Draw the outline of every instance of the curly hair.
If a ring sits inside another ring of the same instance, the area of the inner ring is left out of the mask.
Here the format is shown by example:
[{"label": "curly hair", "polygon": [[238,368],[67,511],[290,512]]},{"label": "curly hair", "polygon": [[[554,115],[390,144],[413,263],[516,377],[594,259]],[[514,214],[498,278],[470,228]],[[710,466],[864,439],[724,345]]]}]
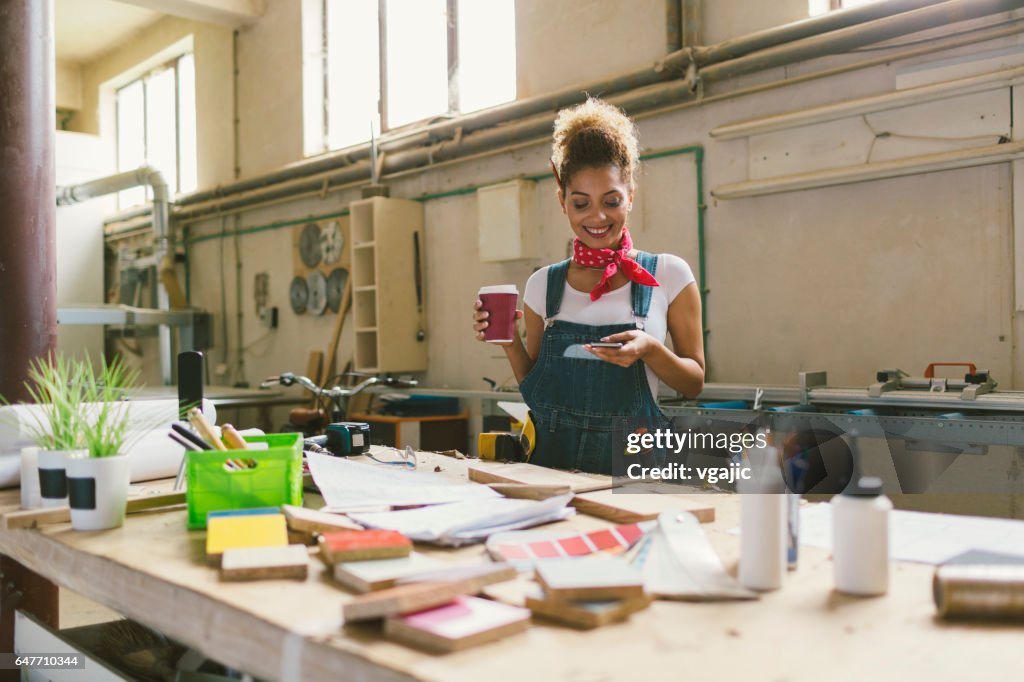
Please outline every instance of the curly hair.
[{"label": "curly hair", "polygon": [[554,123],[552,163],[556,169],[560,184],[563,188],[575,172],[583,168],[613,165],[619,168],[623,179],[630,187],[634,186],[633,178],[639,161],[638,133],[634,123],[622,110],[602,100],[590,97],[587,101],[577,106],[560,110]]}]

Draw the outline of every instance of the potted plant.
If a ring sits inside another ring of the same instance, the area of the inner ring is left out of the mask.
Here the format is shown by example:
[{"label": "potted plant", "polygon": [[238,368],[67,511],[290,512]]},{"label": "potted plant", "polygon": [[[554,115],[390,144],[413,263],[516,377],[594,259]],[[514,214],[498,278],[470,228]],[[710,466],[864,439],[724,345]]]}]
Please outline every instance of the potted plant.
[{"label": "potted plant", "polygon": [[91,374],[88,364],[55,352],[49,359],[37,358],[30,363],[26,388],[36,406],[29,409],[30,420],[28,429],[37,447],[38,471],[41,502],[44,507],[64,506],[68,504],[68,493],[66,477],[66,460],[70,455],[82,452],[82,421],[81,404],[86,391],[91,382]]},{"label": "potted plant", "polygon": [[120,357],[110,362],[102,361],[100,374],[86,385],[81,422],[82,442],[85,450],[67,457],[67,475],[72,527],[77,530],[100,530],[118,527],[123,524],[130,481],[129,459],[127,453],[129,430],[129,411],[124,392],[138,385],[139,370],[127,366]]}]

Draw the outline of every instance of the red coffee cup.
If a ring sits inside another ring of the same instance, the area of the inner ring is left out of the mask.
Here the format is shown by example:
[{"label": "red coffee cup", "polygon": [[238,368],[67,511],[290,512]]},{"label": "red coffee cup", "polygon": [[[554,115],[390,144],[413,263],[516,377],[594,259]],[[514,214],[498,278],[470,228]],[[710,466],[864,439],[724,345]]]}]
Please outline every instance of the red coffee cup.
[{"label": "red coffee cup", "polygon": [[481,287],[477,295],[482,303],[481,310],[489,313],[487,320],[488,326],[484,331],[484,340],[493,343],[508,343],[512,341],[515,335],[515,314],[518,297],[518,288],[513,284],[508,285],[497,285]]}]

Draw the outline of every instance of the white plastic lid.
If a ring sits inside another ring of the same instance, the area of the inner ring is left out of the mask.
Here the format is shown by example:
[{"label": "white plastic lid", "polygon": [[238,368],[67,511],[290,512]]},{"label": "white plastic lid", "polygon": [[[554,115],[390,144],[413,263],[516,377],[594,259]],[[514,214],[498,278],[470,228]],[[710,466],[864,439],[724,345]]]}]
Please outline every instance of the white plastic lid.
[{"label": "white plastic lid", "polygon": [[505,285],[496,285],[484,286],[479,289],[478,294],[514,294],[518,296],[519,293],[516,284],[507,284]]}]

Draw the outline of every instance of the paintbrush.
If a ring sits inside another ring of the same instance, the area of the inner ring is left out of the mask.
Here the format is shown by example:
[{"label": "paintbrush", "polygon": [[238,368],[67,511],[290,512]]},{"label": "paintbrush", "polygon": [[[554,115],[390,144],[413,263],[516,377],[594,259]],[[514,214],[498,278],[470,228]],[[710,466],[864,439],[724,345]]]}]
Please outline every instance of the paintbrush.
[{"label": "paintbrush", "polygon": [[230,424],[225,423],[221,427],[222,438],[231,449],[248,449],[248,445],[236,429]]},{"label": "paintbrush", "polygon": [[202,439],[182,423],[172,423],[171,426],[175,433],[186,440],[190,442],[197,448],[203,450],[212,450],[213,446]]}]

